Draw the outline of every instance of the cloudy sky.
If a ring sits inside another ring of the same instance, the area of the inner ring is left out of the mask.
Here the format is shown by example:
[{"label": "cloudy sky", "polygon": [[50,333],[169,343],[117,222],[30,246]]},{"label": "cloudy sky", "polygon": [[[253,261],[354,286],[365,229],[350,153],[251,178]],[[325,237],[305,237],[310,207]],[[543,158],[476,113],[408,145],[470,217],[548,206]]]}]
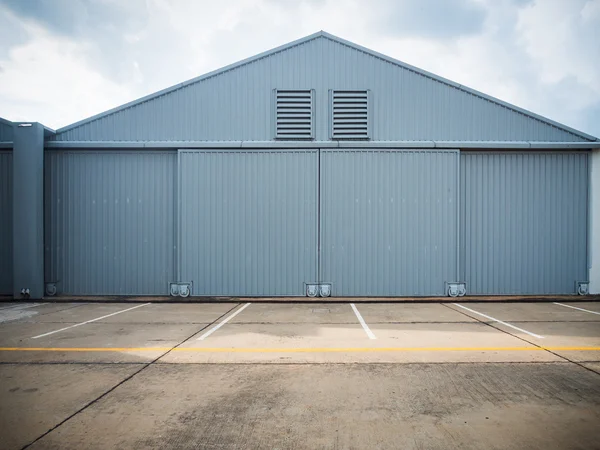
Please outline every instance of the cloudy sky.
[{"label": "cloudy sky", "polygon": [[0,118],[37,121],[56,129],[84,118],[320,30],[328,32],[600,137],[600,0],[204,0],[0,0]]}]

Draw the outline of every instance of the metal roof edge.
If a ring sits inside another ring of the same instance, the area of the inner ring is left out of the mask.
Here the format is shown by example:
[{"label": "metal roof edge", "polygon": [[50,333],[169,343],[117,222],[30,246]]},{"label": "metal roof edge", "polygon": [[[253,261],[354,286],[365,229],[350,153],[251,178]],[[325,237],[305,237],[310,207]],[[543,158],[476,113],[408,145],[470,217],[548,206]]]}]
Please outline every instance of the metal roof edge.
[{"label": "metal roof edge", "polygon": [[5,119],[1,117],[0,118],[0,123],[4,123],[6,125],[12,126],[13,124],[13,122],[8,120],[9,119]]},{"label": "metal roof edge", "polygon": [[150,141],[146,142],[134,141],[49,141],[45,143],[45,149],[130,149],[158,149],[229,148],[233,149],[238,148],[258,149],[263,148],[387,148],[466,149],[540,149],[575,150],[600,149],[600,141],[588,142],[546,142],[512,141],[501,142],[497,141],[289,141],[285,142],[281,141]]},{"label": "metal roof edge", "polygon": [[366,53],[383,60],[432,79],[497,104],[535,119],[578,136],[591,141],[600,141],[600,138],[591,135],[525,109],[461,84],[422,69],[352,42],[323,31],[321,35],[335,42],[336,42]]},{"label": "metal roof edge", "polygon": [[210,78],[278,53],[302,44],[315,39],[324,35],[324,31],[320,31],[304,37],[244,59],[183,82],[177,84],[126,103],[60,128],[56,130],[56,134],[61,133],[101,118],[151,100],[167,94],[187,86]]},{"label": "metal roof edge", "polygon": [[463,85],[378,52],[321,30],[312,34],[223,67],[142,97],[60,128],[51,132],[58,134],[140,104],[151,100],[185,87],[224,73],[297,46],[318,38],[323,37],[337,43],[341,44],[416,73],[499,105],[577,136],[590,141],[600,141],[600,139],[596,137],[540,115]]},{"label": "metal roof edge", "polygon": [[[6,125],[12,126],[24,123],[39,123],[35,121],[16,121],[14,122],[0,117],[0,123],[4,123]],[[44,129],[46,131],[50,133],[55,133],[57,132],[53,129],[40,123],[40,124]]]}]

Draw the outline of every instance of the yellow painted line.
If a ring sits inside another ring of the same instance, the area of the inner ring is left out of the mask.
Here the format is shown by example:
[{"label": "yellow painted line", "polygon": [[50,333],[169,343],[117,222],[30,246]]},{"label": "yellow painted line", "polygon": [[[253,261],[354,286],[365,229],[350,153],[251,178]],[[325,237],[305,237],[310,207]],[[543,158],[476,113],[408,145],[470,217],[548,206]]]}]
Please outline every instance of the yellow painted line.
[{"label": "yellow painted line", "polygon": [[415,352],[495,352],[522,351],[600,351],[600,347],[582,347],[578,346],[562,347],[541,347],[527,346],[525,347],[373,347],[341,348],[226,348],[192,347],[188,348],[154,347],[93,347],[89,348],[47,347],[0,347],[0,352],[109,352],[165,352],[170,350],[176,352],[219,353],[346,353]]},{"label": "yellow painted line", "polygon": [[0,347],[0,352],[2,351],[11,352],[16,351],[37,352],[35,351],[44,352],[129,352],[150,351],[163,352],[173,349],[170,347],[146,347],[134,348],[136,347],[128,348],[111,347],[89,348],[72,348],[40,347]]}]

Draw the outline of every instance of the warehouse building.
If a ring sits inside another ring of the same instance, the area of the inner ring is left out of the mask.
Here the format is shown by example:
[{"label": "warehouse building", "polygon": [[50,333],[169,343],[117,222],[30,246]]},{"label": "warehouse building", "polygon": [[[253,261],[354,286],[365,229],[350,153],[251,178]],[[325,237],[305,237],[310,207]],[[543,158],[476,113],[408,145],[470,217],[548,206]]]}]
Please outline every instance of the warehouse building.
[{"label": "warehouse building", "polygon": [[600,291],[600,140],[589,135],[321,31],[294,42],[164,90],[55,131],[36,123],[0,123],[0,293],[16,297],[54,295],[297,296],[423,296],[581,294]]}]

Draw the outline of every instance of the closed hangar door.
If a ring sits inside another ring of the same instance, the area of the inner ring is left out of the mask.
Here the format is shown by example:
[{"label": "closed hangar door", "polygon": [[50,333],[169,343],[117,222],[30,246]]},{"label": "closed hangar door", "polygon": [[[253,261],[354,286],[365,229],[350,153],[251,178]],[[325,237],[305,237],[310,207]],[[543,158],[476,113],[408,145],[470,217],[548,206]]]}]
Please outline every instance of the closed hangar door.
[{"label": "closed hangar door", "polygon": [[429,150],[420,151],[353,149],[349,150],[322,150],[320,173],[321,202],[320,207],[321,231],[320,238],[321,282],[331,282],[331,294],[337,296],[408,296],[445,295],[445,282],[457,281],[458,270],[457,251],[458,229],[458,179],[459,157],[457,151]]},{"label": "closed hangar door", "polygon": [[175,239],[174,221],[175,205],[175,182],[177,155],[175,151],[83,151],[52,151],[45,151],[45,281],[55,283],[59,293],[78,295],[164,295],[169,293],[168,283],[174,279]]},{"label": "closed hangar door", "polygon": [[208,150],[196,151],[180,150],[179,155],[180,192],[180,282],[192,282],[192,295],[214,296],[304,296],[306,282],[315,282],[317,275],[317,225],[318,152],[313,150],[241,150]]},{"label": "closed hangar door", "polygon": [[587,281],[587,239],[588,155],[580,152],[563,153],[521,152],[484,153],[480,152],[462,152],[461,157],[461,214],[463,250],[463,276],[469,294],[572,294],[576,292],[576,282]]}]

